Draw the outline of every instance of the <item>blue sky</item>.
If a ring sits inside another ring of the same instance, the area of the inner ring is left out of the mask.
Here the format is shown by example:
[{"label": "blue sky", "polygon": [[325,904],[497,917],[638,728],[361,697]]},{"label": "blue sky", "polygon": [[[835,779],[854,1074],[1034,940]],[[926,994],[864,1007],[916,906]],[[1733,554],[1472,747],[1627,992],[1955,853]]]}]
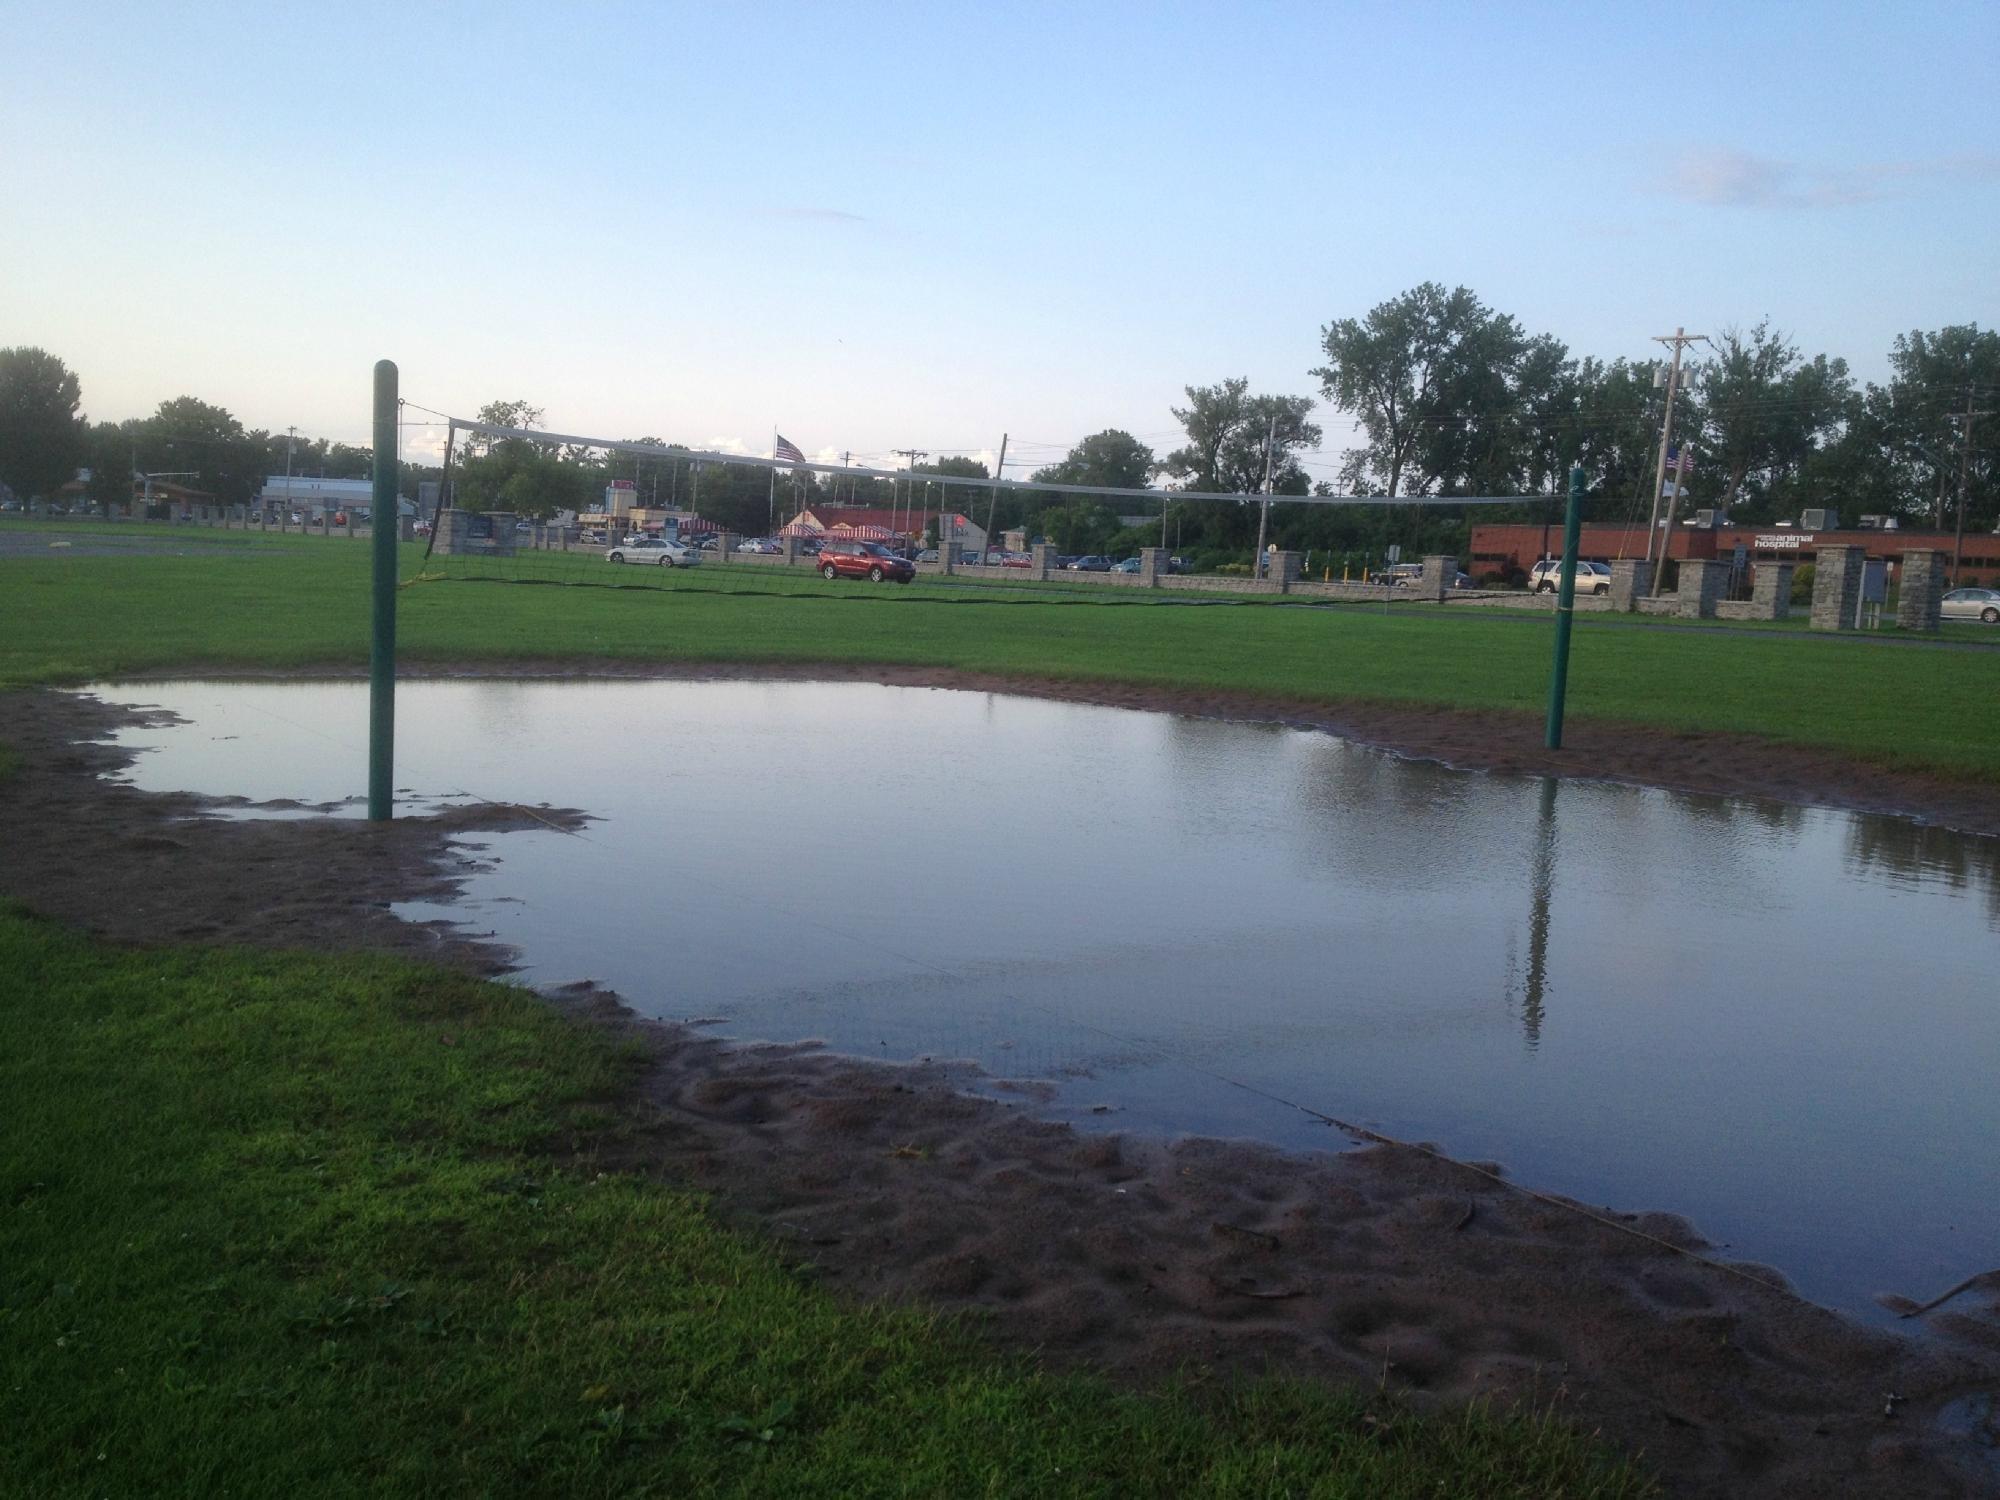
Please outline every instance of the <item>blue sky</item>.
[{"label": "blue sky", "polygon": [[[1314,395],[1319,329],[1427,279],[1463,285],[1583,354],[1649,356],[1651,334],[1772,322],[1877,379],[1896,332],[1995,317],[2000,253],[2000,5],[1254,5],[1250,6],[56,5],[0,0],[0,343],[42,344],[79,371],[92,418],[126,418],[184,392],[225,404],[248,424],[365,441],[369,365],[395,357],[409,399],[461,414],[494,397],[528,397],[564,430],[768,448],[773,425],[810,452],[989,451],[1010,432],[1010,459],[1046,460],[1086,432],[1119,425],[1166,449],[1182,386],[1245,374],[1257,388]],[[1330,451],[1346,429],[1323,407]]]}]

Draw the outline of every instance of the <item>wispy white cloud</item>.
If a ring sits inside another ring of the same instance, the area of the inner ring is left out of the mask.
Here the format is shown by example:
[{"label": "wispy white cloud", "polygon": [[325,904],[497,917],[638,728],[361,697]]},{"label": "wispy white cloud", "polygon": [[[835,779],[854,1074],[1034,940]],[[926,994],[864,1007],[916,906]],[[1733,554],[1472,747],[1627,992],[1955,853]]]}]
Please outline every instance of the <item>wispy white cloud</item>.
[{"label": "wispy white cloud", "polygon": [[1805,165],[1729,147],[1704,147],[1680,153],[1659,180],[1662,191],[1679,199],[1709,206],[1760,209],[1832,208],[1909,195],[1936,183],[1958,183],[2000,180],[2000,155],[1974,153],[1923,159],[1860,164],[1841,168]]}]

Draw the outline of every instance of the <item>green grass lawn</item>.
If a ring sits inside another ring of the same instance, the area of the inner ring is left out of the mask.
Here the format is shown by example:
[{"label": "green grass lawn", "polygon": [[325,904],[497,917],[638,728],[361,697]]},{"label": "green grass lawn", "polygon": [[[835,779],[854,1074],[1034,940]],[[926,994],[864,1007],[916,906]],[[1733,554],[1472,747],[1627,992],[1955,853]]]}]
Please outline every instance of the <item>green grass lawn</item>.
[{"label": "green grass lawn", "polygon": [[397,961],[189,949],[117,950],[0,909],[0,1491],[11,1496],[433,1494],[1628,1496],[1648,1487],[1549,1421],[1468,1414],[1419,1419],[1379,1396],[1296,1385],[1131,1391],[997,1357],[958,1324],[835,1299],[678,1192],[589,1165],[635,1061],[602,1034],[567,1023],[523,992]]},{"label": "green grass lawn", "polygon": [[[756,565],[713,565],[664,579],[577,556],[526,556],[508,567],[512,576],[633,586],[517,586],[453,576],[400,592],[401,660],[406,664],[598,657],[622,662],[894,662],[1067,679],[1240,690],[1324,702],[1367,700],[1537,711],[1545,704],[1552,625],[1549,616],[1458,608],[1304,607],[1082,585],[935,583],[885,588]],[[1733,632],[1579,615],[1569,701],[1571,714],[1646,727],[1743,732],[1836,749],[1861,759],[1986,780],[2000,777],[2000,739],[1990,732],[2000,684],[2000,649],[1963,650],[1789,631]],[[72,683],[130,672],[365,664],[368,648],[368,545],[348,540],[206,532],[236,540],[229,555],[7,558],[0,600],[0,683]],[[402,576],[422,575],[422,546],[402,548]],[[437,559],[432,571],[462,575],[468,566]]]}]

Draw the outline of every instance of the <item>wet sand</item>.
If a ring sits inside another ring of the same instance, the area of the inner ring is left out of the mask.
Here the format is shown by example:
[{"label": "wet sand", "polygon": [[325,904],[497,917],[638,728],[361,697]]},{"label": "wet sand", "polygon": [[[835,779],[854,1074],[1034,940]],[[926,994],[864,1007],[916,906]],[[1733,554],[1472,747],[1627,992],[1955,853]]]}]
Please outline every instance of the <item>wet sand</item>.
[{"label": "wet sand", "polygon": [[[1130,1378],[1189,1371],[1204,1379],[1270,1371],[1382,1385],[1422,1404],[1528,1399],[1651,1460],[1675,1495],[1943,1495],[2000,1493],[1990,1402],[2000,1385],[2000,1287],[1983,1283],[1924,1316],[1922,1339],[1864,1329],[1789,1294],[1775,1273],[1687,1257],[1702,1244],[1694,1228],[1666,1214],[1585,1213],[1408,1146],[1351,1145],[1331,1131],[1326,1154],[1287,1154],[1249,1143],[1083,1134],[1035,1116],[1040,1086],[941,1063],[900,1067],[839,1057],[811,1045],[731,1049],[692,1030],[635,1019],[611,994],[580,985],[551,997],[584,1024],[610,1026],[641,1040],[651,1061],[620,1130],[592,1149],[599,1164],[707,1188],[723,1218],[768,1236],[836,1289],[968,1313],[999,1343]],[[236,820],[212,816],[213,802],[101,783],[127,757],[93,741],[134,715],[74,694],[0,692],[0,735],[25,761],[0,802],[0,895],[121,942],[193,941],[406,952],[493,974],[506,968],[504,937],[404,923],[387,911],[389,900],[448,899],[464,866],[459,837],[579,815],[492,807],[372,826],[354,819]],[[919,673],[832,670],[766,674],[960,686],[1314,724],[1405,752],[1534,773],[1538,741],[1501,716],[1458,716],[1447,734],[1432,711],[1370,710],[1324,721],[1266,700],[1198,698]],[[2000,795],[1852,768],[1809,799],[2000,827]],[[1812,756],[1745,787],[1738,750],[1666,736],[1663,764],[1714,778],[1697,789],[1775,796],[1785,777],[1810,778]],[[1642,752],[1588,756],[1587,731],[1574,736],[1564,769],[1644,781]]]}]

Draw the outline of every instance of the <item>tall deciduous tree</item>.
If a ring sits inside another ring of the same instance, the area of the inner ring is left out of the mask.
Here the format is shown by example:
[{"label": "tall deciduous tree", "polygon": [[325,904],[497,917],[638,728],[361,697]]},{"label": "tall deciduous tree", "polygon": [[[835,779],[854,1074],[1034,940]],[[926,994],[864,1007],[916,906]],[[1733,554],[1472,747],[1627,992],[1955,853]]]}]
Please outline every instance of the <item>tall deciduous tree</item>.
[{"label": "tall deciduous tree", "polygon": [[1427,282],[1372,309],[1363,319],[1343,319],[1323,326],[1321,340],[1327,363],[1313,370],[1327,402],[1359,422],[1368,443],[1347,453],[1342,480],[1350,490],[1392,495],[1483,488],[1523,466],[1515,414],[1523,375],[1547,384],[1562,372],[1567,355],[1553,339],[1530,340],[1514,318],[1490,310],[1469,290]]},{"label": "tall deciduous tree", "polygon": [[1062,460],[1034,472],[1035,482],[1099,486],[1107,488],[1145,488],[1159,464],[1153,450],[1125,431],[1109,428],[1079,441]]},{"label": "tall deciduous tree", "polygon": [[0,481],[23,500],[52,493],[71,480],[82,462],[84,432],[78,416],[80,386],[77,376],[58,358],[37,347],[21,346],[0,349]]},{"label": "tall deciduous tree", "polygon": [[1806,360],[1784,334],[1770,329],[1767,319],[1745,334],[1731,328],[1717,338],[1715,355],[1702,364],[1694,380],[1690,420],[1683,430],[1698,435],[1706,457],[1719,468],[1722,485],[1718,503],[1763,511],[1811,498],[1807,465],[1826,447],[1837,442],[1858,405],[1845,360],[1820,355]]},{"label": "tall deciduous tree", "polygon": [[260,490],[265,471],[263,445],[258,436],[246,433],[240,421],[225,409],[188,395],[162,401],[155,414],[137,427],[139,469],[145,472],[186,474],[178,482],[209,493],[223,504],[243,504]]},{"label": "tall deciduous tree", "polygon": [[[2000,333],[1967,324],[1898,336],[1890,353],[1892,376],[1886,386],[1869,385],[1846,442],[1842,445],[1837,480],[1843,505],[1851,498],[1855,509],[1920,515],[1941,526],[1954,506],[1960,470],[1958,417],[1970,403],[1976,411],[1992,412],[2000,401]],[[2000,420],[1990,415],[1977,421],[1966,467],[1968,525],[1990,526],[2000,508],[2000,467],[1995,467],[1993,434],[2000,431]]]},{"label": "tall deciduous tree", "polygon": [[1235,378],[1207,387],[1185,387],[1189,405],[1170,409],[1186,433],[1186,443],[1161,461],[1161,468],[1188,489],[1252,495],[1262,490],[1268,449],[1273,492],[1307,494],[1311,483],[1297,459],[1298,452],[1316,447],[1321,437],[1320,427],[1306,420],[1314,404],[1310,397],[1250,395],[1246,378]]},{"label": "tall deciduous tree", "polygon": [[[497,426],[512,428],[539,429],[545,420],[545,410],[523,399],[493,401],[481,406],[476,414],[477,420]],[[474,456],[488,452],[499,443],[509,443],[538,452],[554,452],[554,445],[536,443],[523,439],[496,439],[484,433],[467,433],[460,440],[466,453]]]},{"label": "tall deciduous tree", "polygon": [[102,422],[89,425],[85,447],[85,460],[91,474],[84,491],[92,505],[102,509],[114,504],[128,504],[133,496],[133,461],[139,424]]}]

